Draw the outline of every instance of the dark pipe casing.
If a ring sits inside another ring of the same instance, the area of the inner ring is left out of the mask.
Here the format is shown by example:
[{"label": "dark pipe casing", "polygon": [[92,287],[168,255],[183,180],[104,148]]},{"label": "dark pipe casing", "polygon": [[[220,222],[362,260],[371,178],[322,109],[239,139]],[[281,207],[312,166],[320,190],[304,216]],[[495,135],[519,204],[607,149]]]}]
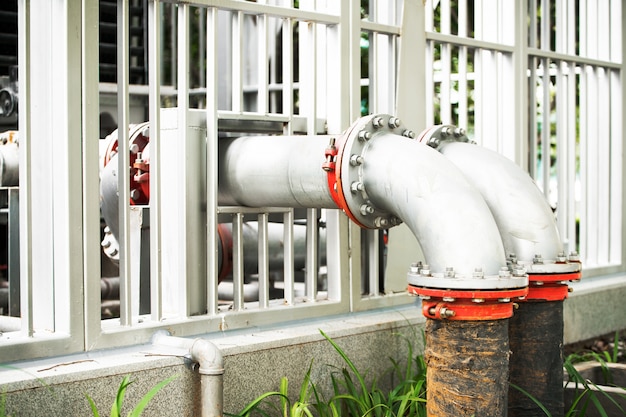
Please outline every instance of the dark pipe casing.
[{"label": "dark pipe casing", "polygon": [[[544,406],[553,417],[564,417],[563,364],[563,301],[550,301],[548,302],[521,302],[510,322],[509,338],[512,354],[509,362],[510,382],[528,392]],[[529,396],[512,386],[509,390],[509,402],[508,417],[542,417],[546,415]]]},{"label": "dark pipe casing", "polygon": [[427,416],[432,417],[459,417],[464,416],[501,417],[506,415],[508,384],[508,361],[509,355],[508,332],[508,319],[479,321],[451,321],[426,319],[426,339],[425,358],[427,365]]}]

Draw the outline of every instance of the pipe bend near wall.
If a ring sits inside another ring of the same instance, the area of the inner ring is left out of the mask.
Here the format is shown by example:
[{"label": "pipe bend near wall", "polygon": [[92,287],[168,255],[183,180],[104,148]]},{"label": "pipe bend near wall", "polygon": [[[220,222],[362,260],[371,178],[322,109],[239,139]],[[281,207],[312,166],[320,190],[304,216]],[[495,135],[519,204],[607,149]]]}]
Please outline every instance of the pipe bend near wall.
[{"label": "pipe bend near wall", "polygon": [[431,270],[436,273],[452,267],[458,276],[471,276],[476,268],[481,268],[486,275],[497,275],[501,267],[506,266],[506,257],[497,226],[488,207],[478,191],[469,183],[459,169],[447,159],[430,147],[424,146],[417,141],[396,135],[382,135],[371,139],[363,155],[363,180],[365,191],[375,205],[394,214],[404,221],[419,241]]},{"label": "pipe bend near wall", "polygon": [[540,255],[547,260],[554,260],[563,250],[554,214],[546,199],[530,176],[511,160],[491,150],[470,143],[458,142],[443,142],[437,150],[461,170],[464,175],[479,191],[488,205],[499,228],[504,247],[507,253],[514,253],[520,261],[531,262],[536,255]]},{"label": "pipe bend near wall", "polygon": [[[372,135],[362,149],[363,162],[357,166],[350,163],[351,151],[340,152],[342,170],[358,170],[364,188],[358,191],[352,190],[348,175],[342,175],[341,187],[347,195],[343,201],[352,201],[350,193],[360,193],[378,209],[396,216],[408,225],[422,247],[426,260],[432,273],[442,273],[451,266],[459,277],[472,275],[476,268],[481,268],[485,275],[496,275],[506,263],[506,256],[496,223],[488,207],[480,194],[467,180],[458,168],[438,152],[414,140],[394,133],[380,132]],[[338,208],[329,190],[329,180],[322,167],[325,151],[329,143],[329,136],[275,137],[244,137],[220,142],[219,203],[223,205],[233,204],[255,207],[293,207]],[[356,122],[354,126],[366,125],[371,115]],[[355,213],[359,207],[340,207]],[[351,128],[343,135],[352,135],[355,130]]]}]

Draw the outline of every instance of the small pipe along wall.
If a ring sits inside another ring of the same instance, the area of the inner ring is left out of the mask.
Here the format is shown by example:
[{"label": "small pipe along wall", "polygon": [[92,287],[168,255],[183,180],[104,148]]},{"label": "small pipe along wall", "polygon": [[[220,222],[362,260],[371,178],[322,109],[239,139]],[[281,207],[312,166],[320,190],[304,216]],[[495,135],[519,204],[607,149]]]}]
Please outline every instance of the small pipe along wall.
[{"label": "small pipe along wall", "polygon": [[508,367],[508,319],[513,315],[513,303],[528,295],[528,278],[523,267],[507,263],[504,248],[497,225],[483,198],[467,180],[458,168],[438,152],[414,140],[414,133],[404,128],[397,118],[387,115],[372,115],[359,119],[339,137],[255,137],[220,141],[219,203],[260,207],[267,206],[339,208],[361,227],[374,229],[388,228],[405,221],[421,244],[427,263],[412,264],[408,276],[410,293],[423,297],[423,312],[427,319],[427,349],[430,416],[506,416]]},{"label": "small pipe along wall", "polygon": [[563,385],[563,301],[568,295],[567,282],[581,279],[581,267],[576,253],[565,256],[552,210],[543,195],[529,175],[510,160],[494,152],[469,142],[466,136],[454,126],[435,126],[422,134],[419,140],[438,150],[458,167],[464,175],[481,194],[492,212],[498,226],[508,258],[509,265],[525,269],[529,278],[529,293],[520,303],[509,324],[509,338],[511,354],[509,362],[510,382],[508,412],[509,417],[545,416],[544,411],[526,394],[520,391],[518,387],[529,393],[536,399],[555,417],[564,416]]}]

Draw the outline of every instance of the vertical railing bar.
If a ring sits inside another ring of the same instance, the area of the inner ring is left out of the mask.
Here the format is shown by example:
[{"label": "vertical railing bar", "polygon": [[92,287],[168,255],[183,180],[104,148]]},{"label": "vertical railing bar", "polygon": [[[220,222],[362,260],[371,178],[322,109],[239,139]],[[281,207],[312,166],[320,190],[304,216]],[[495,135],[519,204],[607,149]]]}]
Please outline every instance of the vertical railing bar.
[{"label": "vertical railing bar", "polygon": [[557,0],[555,4],[555,38],[555,51],[561,53],[565,53],[565,39],[567,35],[567,21],[565,17],[567,2]]},{"label": "vertical railing bar", "polygon": [[592,142],[591,138],[597,135],[599,131],[598,120],[599,115],[598,104],[599,95],[598,92],[598,82],[597,69],[593,67],[588,67],[588,117],[587,121],[588,125],[588,133],[586,150],[587,160],[587,178],[588,184],[587,188],[588,208],[587,226],[588,230],[588,258],[593,265],[597,265],[598,259],[598,226],[599,204],[598,199],[599,195],[598,190],[598,156],[597,141]]},{"label": "vertical railing bar", "polygon": [[[21,299],[20,276],[20,232],[19,228],[20,214],[20,204],[19,195],[20,191],[18,187],[12,187],[7,190],[8,194],[8,225],[7,229],[8,233],[8,249],[7,251],[9,268],[8,273],[9,293],[8,298],[8,316],[21,317],[20,305]],[[24,310],[29,310],[26,306]]]},{"label": "vertical railing bar", "polygon": [[597,28],[598,32],[597,39],[598,51],[597,58],[601,60],[611,60],[611,44],[610,39],[611,19],[609,7],[609,0],[599,0],[597,3]]},{"label": "vertical railing bar", "polygon": [[368,84],[369,106],[369,111],[372,113],[376,113],[380,111],[379,107],[380,99],[380,83],[378,82],[381,77],[377,60],[378,60],[379,48],[379,40],[375,32],[369,32],[368,35],[369,42],[368,61]]},{"label": "vertical railing bar", "polygon": [[[588,89],[587,75],[588,67],[585,65],[581,66],[580,81],[580,94],[579,125],[580,136],[579,141],[580,172],[581,194],[586,196],[588,188],[588,178],[587,147],[588,141],[587,139],[589,130],[588,123],[588,107],[587,102],[589,94]],[[586,198],[581,201],[580,214],[580,253],[583,259],[587,261],[588,249],[588,226],[587,222],[588,216],[588,199]]]},{"label": "vertical railing bar", "polygon": [[609,263],[621,263],[624,261],[623,256],[624,245],[622,236],[623,224],[623,216],[624,208],[622,204],[623,198],[624,167],[622,158],[624,147],[623,140],[623,104],[624,98],[623,94],[624,88],[622,84],[624,81],[622,75],[617,71],[611,69],[610,107],[611,111],[610,122],[610,136],[611,140],[610,147],[610,152],[611,158],[610,163],[611,171],[609,175],[611,180],[610,197],[610,224],[611,242],[609,254]]},{"label": "vertical railing bar", "polygon": [[537,13],[537,0],[529,0],[530,27],[529,32],[529,46],[536,48],[537,46],[537,28],[538,24]]},{"label": "vertical railing bar", "polygon": [[452,123],[450,103],[451,75],[451,45],[448,43],[441,43],[441,76],[440,99],[440,112],[441,122],[444,124]]},{"label": "vertical railing bar", "polygon": [[[118,146],[117,150],[118,162],[118,173],[129,173],[129,155],[128,151],[129,143],[129,29],[129,0],[117,0],[117,49],[118,53],[117,62],[118,108]],[[118,238],[120,247],[119,265],[120,281],[120,324],[124,326],[132,325],[132,312],[131,304],[132,298],[131,289],[131,258],[129,241],[130,235],[129,205],[130,197],[130,182],[129,175],[118,175],[118,182],[119,198],[118,202],[119,214],[119,234]]]},{"label": "vertical railing bar", "polygon": [[[178,107],[177,111],[178,125],[178,138],[181,155],[187,155],[187,131],[189,124],[189,96],[188,92],[190,88],[189,81],[189,43],[190,35],[189,31],[190,15],[188,4],[179,4],[178,9],[177,29],[178,27],[177,45],[178,58],[177,65],[177,97]],[[183,317],[188,317],[191,313],[191,303],[189,291],[189,277],[186,260],[189,252],[187,246],[187,225],[184,216],[182,219],[178,219],[180,230],[178,234],[180,240],[181,250],[180,254],[184,262],[178,269],[178,281],[180,286],[178,306],[185,310],[176,312]],[[180,203],[181,207],[181,213],[187,213],[187,202],[184,198]]]},{"label": "vertical railing bar", "polygon": [[567,23],[567,33],[565,41],[566,41],[566,48],[564,52],[570,55],[575,55],[576,51],[576,39],[577,29],[575,20],[576,16],[574,4],[570,2],[566,2],[566,9],[567,17],[566,15]]},{"label": "vertical railing bar", "polygon": [[178,46],[177,40],[175,34],[178,33],[178,19],[177,8],[180,6],[172,2],[170,5],[170,22],[171,32],[170,41],[171,55],[170,59],[171,77],[170,85],[175,86],[177,85],[178,76],[177,71],[177,61],[178,57],[177,44]]},{"label": "vertical railing bar", "polygon": [[528,168],[530,176],[535,180],[538,178],[537,165],[538,154],[537,151],[537,114],[536,110],[537,106],[537,69],[538,61],[536,57],[529,57],[530,65],[529,88],[529,129],[529,159]]},{"label": "vertical railing bar", "polygon": [[314,23],[304,23],[307,29],[308,45],[310,46],[309,55],[310,62],[308,62],[310,79],[307,80],[309,92],[309,114],[307,114],[307,131],[309,135],[316,135],[317,107],[317,74],[318,66],[317,53],[318,49],[317,34],[317,25]]},{"label": "vertical railing bar", "polygon": [[483,114],[483,104],[485,99],[483,77],[483,63],[482,56],[483,58],[482,50],[478,48],[474,50],[474,135],[477,140],[481,140],[483,137],[483,124],[481,119]]},{"label": "vertical railing bar", "polygon": [[206,13],[197,12],[198,24],[198,71],[199,87],[203,87],[206,86],[206,77],[205,60],[202,58],[206,56]]},{"label": "vertical railing bar", "polygon": [[433,0],[426,0],[425,7],[425,13],[424,11],[425,19],[425,30],[428,32],[433,32],[434,30],[434,25],[433,27],[434,22],[433,9]]},{"label": "vertical railing bar", "polygon": [[[468,119],[468,102],[467,63],[468,50],[466,46],[459,46],[458,51],[458,95],[459,99],[458,118],[458,125],[461,127],[469,130]],[[468,34],[467,20],[468,16],[467,3],[466,1],[460,1],[458,4],[458,36],[467,38]]]},{"label": "vertical railing bar", "polygon": [[588,23],[586,11],[586,0],[579,0],[579,7],[580,13],[578,13],[579,21],[579,56],[587,57],[587,48],[588,50],[587,41]]},{"label": "vertical railing bar", "polygon": [[[294,78],[293,71],[293,37],[292,18],[286,18],[283,20],[282,41],[282,57],[283,55],[282,69],[283,83],[282,88],[283,104],[282,113],[291,119],[293,111],[293,82]],[[288,135],[292,133],[293,129],[291,121],[286,128],[284,133]]]},{"label": "vertical railing bar", "polygon": [[[83,270],[84,300],[84,329],[85,337],[82,342],[86,351],[92,343],[101,334],[101,309],[100,280],[92,278],[101,275],[100,253],[102,249],[99,244],[98,238],[100,234],[99,177],[99,144],[92,138],[99,137],[99,130],[97,124],[91,122],[99,118],[99,110],[98,27],[90,23],[98,19],[98,4],[94,4],[88,0],[82,0],[82,30],[81,62],[82,70],[82,111],[83,183],[82,187],[83,197],[83,234],[84,266]],[[75,316],[70,320],[78,320]]]},{"label": "vertical railing bar", "polygon": [[367,244],[368,252],[368,274],[367,274],[369,290],[369,295],[374,296],[379,295],[379,268],[380,264],[379,253],[379,246],[378,233],[381,232],[377,229],[369,230],[366,231],[368,246]]},{"label": "vertical railing bar", "polygon": [[550,153],[551,149],[550,140],[550,117],[551,101],[550,92],[550,71],[549,73],[550,60],[545,57],[542,61],[543,70],[542,79],[542,97],[543,103],[541,140],[542,160],[542,185],[544,194],[549,200],[550,194],[550,178],[551,162]]},{"label": "vertical railing bar", "polygon": [[541,45],[541,49],[546,50],[550,50],[551,43],[550,40],[550,0],[541,0],[541,12],[542,10],[541,19],[541,37],[540,41]]},{"label": "vertical railing bar", "polygon": [[233,215],[232,226],[233,250],[233,270],[232,274],[233,280],[233,311],[239,311],[243,310],[244,306],[243,285],[244,287],[244,273],[243,248],[244,244],[243,239],[243,213],[237,213]]},{"label": "vertical railing bar", "polygon": [[19,173],[20,181],[20,305],[22,319],[21,326],[21,332],[28,337],[32,337],[34,333],[33,300],[33,276],[32,271],[33,255],[32,244],[34,237],[32,215],[33,217],[32,194],[32,148],[30,144],[31,128],[31,6],[30,0],[19,0],[18,5],[18,37],[19,75],[20,107],[19,111],[20,157]]},{"label": "vertical railing bar", "polygon": [[293,305],[295,293],[294,282],[294,227],[293,229],[294,213],[292,209],[284,213],[283,217],[284,229],[283,241],[284,247],[284,297],[286,305]]},{"label": "vertical railing bar", "polygon": [[597,75],[598,109],[598,116],[597,120],[598,126],[598,136],[597,145],[598,163],[596,172],[598,176],[597,180],[598,224],[598,241],[597,245],[598,249],[598,263],[605,264],[609,262],[611,228],[610,221],[611,216],[610,193],[611,189],[610,185],[611,181],[610,173],[611,161],[610,155],[611,151],[610,142],[611,138],[610,93],[609,71],[599,66],[596,70]]},{"label": "vertical railing bar", "polygon": [[[426,67],[425,74],[425,91],[427,97],[434,97],[435,92],[434,69],[433,65],[435,45],[433,41],[426,41],[426,54],[425,63]],[[426,125],[433,125],[435,122],[434,107],[433,100],[427,100],[426,109]]]},{"label": "vertical railing bar", "polygon": [[306,257],[305,280],[305,296],[310,301],[315,301],[317,294],[317,286],[319,266],[318,249],[319,245],[317,209],[307,209],[306,212],[307,219],[306,228]]},{"label": "vertical railing bar", "polygon": [[217,180],[218,174],[218,134],[217,117],[218,105],[217,66],[218,22],[217,17],[219,12],[214,8],[207,8],[206,55],[206,78],[207,82],[206,99],[207,147],[206,153],[207,167],[206,181],[207,189],[207,313],[210,317],[218,313],[218,297],[217,293],[218,281],[218,234],[217,230],[218,226],[217,212],[218,200]]},{"label": "vertical railing bar", "polygon": [[597,1],[587,1],[587,11],[586,15],[587,23],[587,56],[591,58],[598,59],[598,33],[599,27],[597,8]]},{"label": "vertical railing bar", "polygon": [[626,29],[622,24],[623,20],[622,9],[624,7],[622,0],[612,0],[610,6],[610,21],[609,34],[615,34],[615,36],[610,36],[610,45],[611,49],[609,59],[614,62],[622,62],[626,58],[623,54],[623,49],[624,37]]},{"label": "vertical railing bar", "polygon": [[568,241],[568,252],[577,250],[576,243],[578,238],[576,235],[576,175],[577,170],[576,157],[576,147],[577,138],[579,134],[576,130],[576,126],[578,122],[576,107],[577,86],[576,81],[576,64],[572,62],[568,64],[569,70],[567,82],[568,98],[567,108],[568,130],[569,134],[567,140],[569,141],[567,158],[568,172],[568,182],[570,185],[570,189],[567,195],[568,216],[567,221],[568,222],[566,234]]},{"label": "vertical railing bar", "polygon": [[556,128],[557,142],[557,214],[556,218],[559,232],[562,238],[567,237],[567,225],[568,219],[571,215],[567,201],[567,196],[573,188],[574,184],[569,182],[568,170],[569,172],[568,157],[570,144],[568,139],[571,135],[567,117],[567,106],[570,99],[564,72],[567,72],[567,63],[558,61],[557,65],[556,98],[557,124]]},{"label": "vertical railing bar", "polygon": [[463,128],[467,129],[469,128],[468,123],[469,118],[468,115],[468,94],[467,71],[468,66],[467,63],[467,57],[468,55],[466,46],[460,46],[458,49],[458,90],[459,104],[458,115],[459,113],[458,125]]},{"label": "vertical railing bar", "polygon": [[467,18],[467,1],[458,1],[458,36],[463,37],[468,37]]},{"label": "vertical railing bar", "polygon": [[161,95],[160,91],[162,75],[161,44],[162,23],[161,25],[162,9],[160,0],[154,0],[149,3],[148,13],[149,17],[148,31],[149,41],[149,90],[150,146],[151,151],[150,160],[150,280],[150,314],[153,321],[158,322],[163,318],[162,267],[161,249],[162,245],[161,220],[161,165],[160,161],[161,153],[160,128]]},{"label": "vertical railing bar", "polygon": [[268,16],[264,14],[257,17],[258,21],[258,88],[258,113],[268,113],[268,63]]},{"label": "vertical railing bar", "polygon": [[258,257],[259,261],[258,268],[258,281],[259,287],[258,291],[259,303],[259,308],[264,309],[269,306],[269,246],[268,225],[269,213],[258,213]]},{"label": "vertical railing bar", "polygon": [[[451,86],[451,45],[448,43],[442,43],[440,52],[441,54],[441,72],[440,103],[440,117],[443,124],[453,123],[452,118],[450,94]],[[441,34],[450,34],[451,27],[450,0],[442,0],[440,5],[441,11]]]},{"label": "vertical railing bar", "polygon": [[233,22],[232,29],[232,94],[232,111],[237,112],[243,112],[243,44],[243,20],[244,14],[240,11],[234,11],[232,18]]}]

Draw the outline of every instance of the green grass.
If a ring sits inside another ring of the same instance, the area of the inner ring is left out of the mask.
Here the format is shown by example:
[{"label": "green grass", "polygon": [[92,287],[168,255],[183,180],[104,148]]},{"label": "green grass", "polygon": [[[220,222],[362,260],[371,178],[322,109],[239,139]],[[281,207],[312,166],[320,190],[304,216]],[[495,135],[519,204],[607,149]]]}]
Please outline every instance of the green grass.
[{"label": "green grass", "polygon": [[[160,382],[156,385],[147,393],[141,399],[127,415],[127,417],[140,417],[146,407],[156,394],[164,387],[178,376],[174,375]],[[124,399],[127,389],[133,381],[131,381],[129,376],[125,376],[121,382],[118,388],[117,394],[111,406],[110,417],[121,417]],[[94,401],[87,393],[86,396],[94,417],[101,417]]]},{"label": "green grass", "polygon": [[284,376],[281,380],[279,390],[265,393],[253,400],[237,414],[226,414],[235,417],[250,417],[255,416],[272,417],[276,416],[287,417],[311,416],[328,417],[375,417],[426,416],[426,369],[422,356],[414,356],[413,344],[405,338],[408,348],[408,356],[405,364],[391,359],[392,364],[389,371],[399,383],[388,392],[378,388],[376,379],[368,385],[366,375],[360,371],[342,348],[324,332],[320,331],[322,335],[331,345],[342,360],[343,367],[333,367],[330,375],[333,395],[327,401],[321,393],[321,388],[311,381],[312,361],[301,384],[298,397],[292,400],[288,395],[288,381]]}]

